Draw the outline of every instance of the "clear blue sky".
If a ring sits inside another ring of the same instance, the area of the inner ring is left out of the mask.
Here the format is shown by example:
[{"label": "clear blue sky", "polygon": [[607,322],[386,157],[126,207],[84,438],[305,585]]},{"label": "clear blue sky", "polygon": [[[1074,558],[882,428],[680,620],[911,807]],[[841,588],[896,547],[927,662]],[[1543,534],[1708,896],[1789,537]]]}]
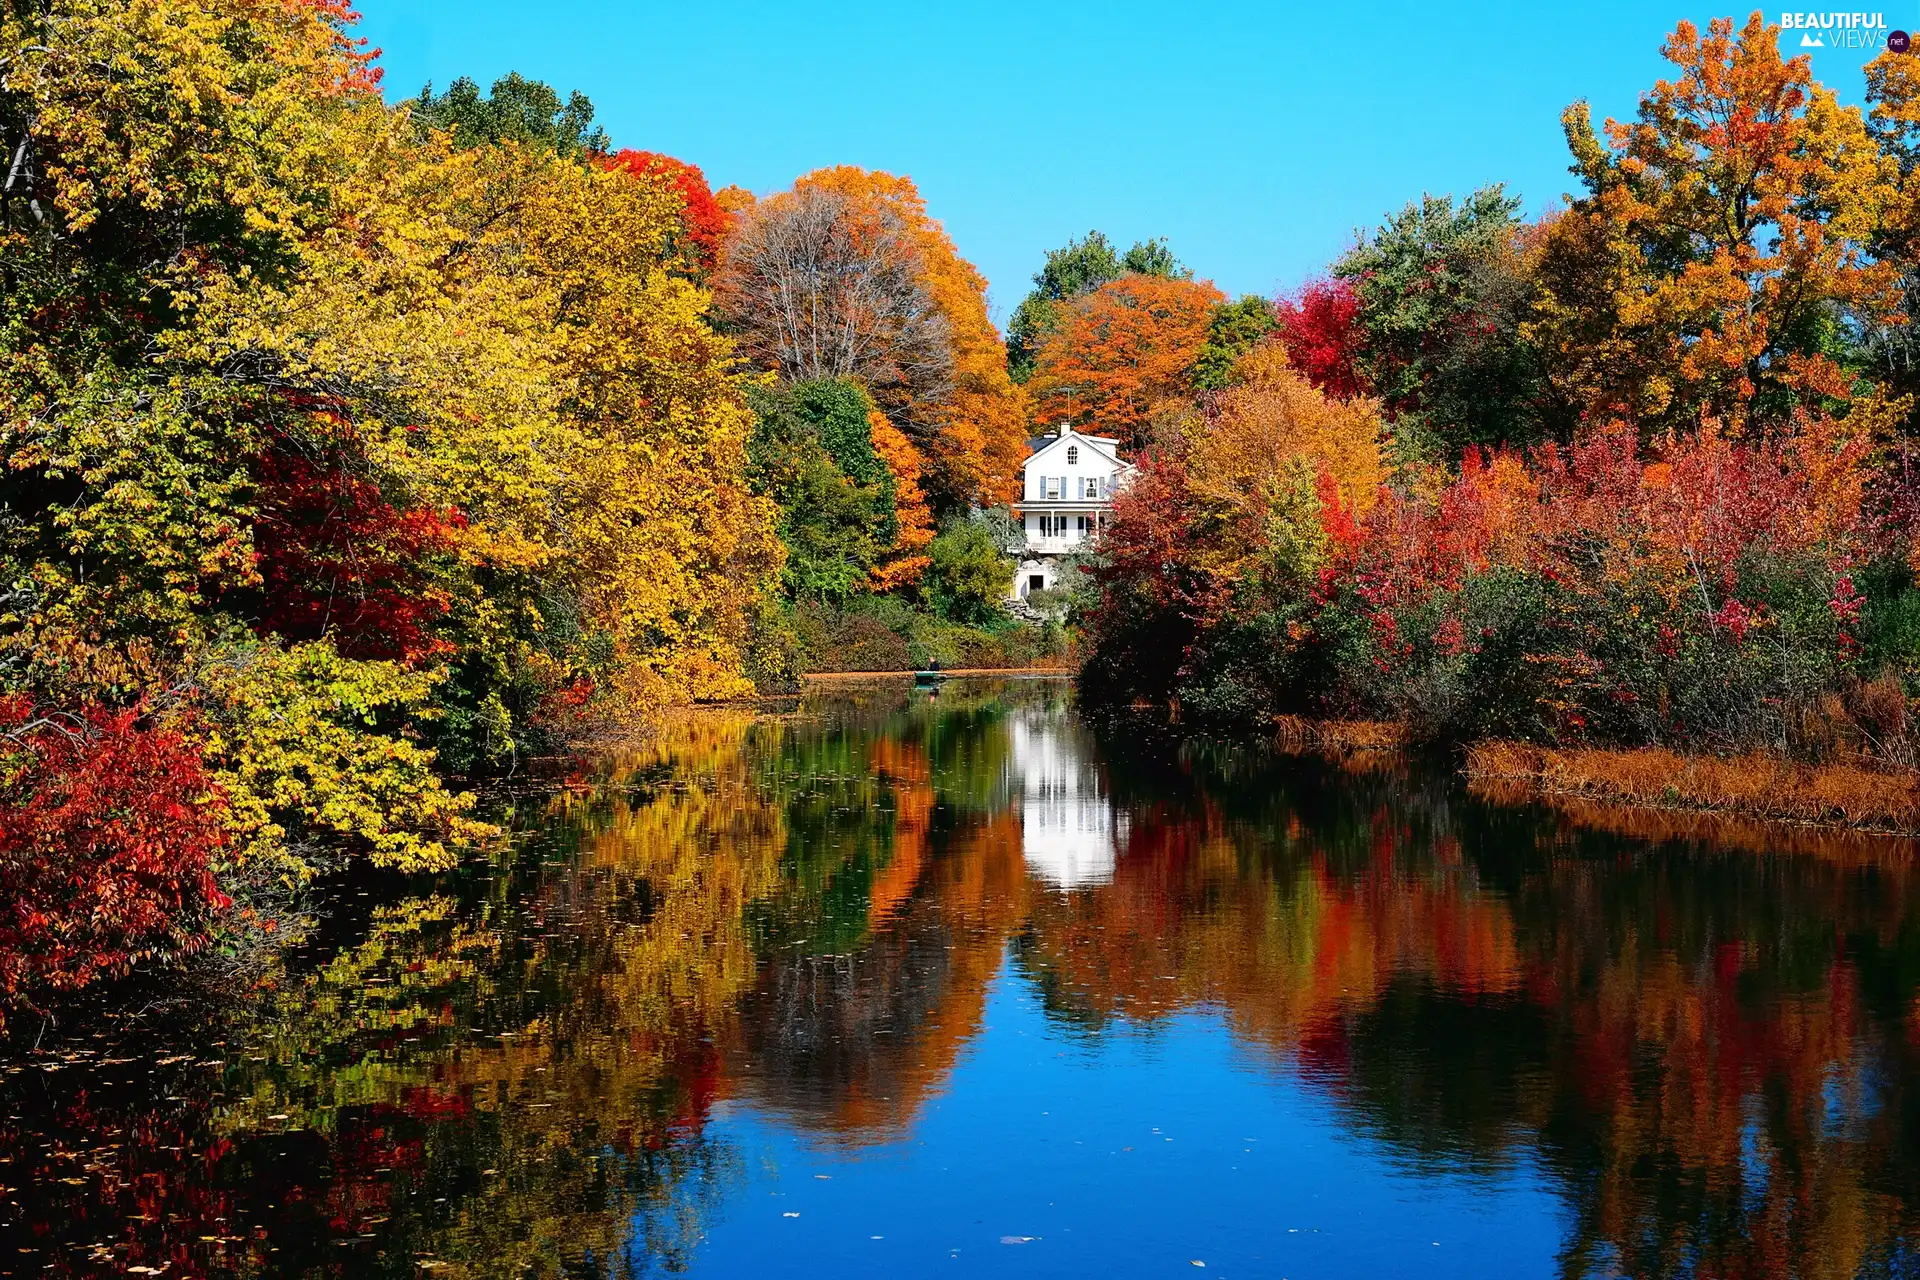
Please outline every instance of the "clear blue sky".
[{"label": "clear blue sky", "polygon": [[[1234,294],[1290,287],[1335,256],[1360,229],[1425,191],[1460,194],[1499,179],[1535,210],[1559,200],[1570,184],[1557,115],[1572,98],[1589,98],[1598,117],[1631,114],[1639,92],[1664,73],[1658,45],[1677,20],[1750,11],[1625,1],[1599,4],[1217,3],[913,2],[867,4],[572,0],[363,0],[363,33],[382,49],[390,98],[469,74],[484,86],[511,70],[589,95],[615,144],[666,152],[701,165],[716,188],[734,182],[764,195],[812,168],[841,162],[911,175],[966,257],[987,274],[998,319],[1022,297],[1045,250],[1095,227],[1119,242],[1164,235],[1186,263]],[[1857,103],[1864,53],[1835,47],[1813,52],[1815,74]],[[1920,28],[1920,0],[1876,0],[1891,28]]]}]

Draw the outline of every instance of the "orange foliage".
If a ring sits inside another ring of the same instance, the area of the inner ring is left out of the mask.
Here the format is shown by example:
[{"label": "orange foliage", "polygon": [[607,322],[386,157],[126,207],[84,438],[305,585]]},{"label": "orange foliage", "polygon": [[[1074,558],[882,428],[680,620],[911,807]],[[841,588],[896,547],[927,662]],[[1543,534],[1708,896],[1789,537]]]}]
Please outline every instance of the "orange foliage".
[{"label": "orange foliage", "polygon": [[1835,311],[1897,317],[1899,268],[1871,252],[1885,212],[1895,198],[1898,172],[1891,158],[1875,147],[1859,112],[1813,81],[1808,58],[1781,59],[1778,33],[1756,11],[1736,37],[1731,20],[1715,19],[1706,34],[1682,21],[1662,49],[1680,73],[1643,95],[1637,123],[1606,122],[1604,144],[1592,129],[1584,102],[1569,109],[1564,120],[1577,171],[1591,193],[1548,225],[1542,252],[1544,299],[1533,332],[1569,401],[1600,412],[1690,424],[1703,409],[1742,429],[1764,390],[1847,397],[1852,381],[1831,357],[1805,348],[1803,334],[1816,317]]},{"label": "orange foliage", "polygon": [[1376,401],[1360,397],[1344,401],[1331,400],[1291,367],[1284,346],[1267,342],[1239,361],[1234,384],[1216,395],[1207,428],[1195,433],[1187,456],[1193,493],[1237,506],[1263,507],[1273,481],[1296,463],[1331,476],[1344,505],[1362,517],[1370,510],[1387,472],[1381,449],[1382,426]]},{"label": "orange foliage", "polygon": [[891,557],[872,571],[875,589],[883,591],[916,582],[931,560],[924,550],[934,537],[933,518],[920,482],[924,463],[918,448],[876,408],[869,409],[869,424],[874,450],[893,476],[896,535]]},{"label": "orange foliage", "polygon": [[1015,478],[1025,455],[1026,420],[1022,394],[1007,375],[1004,343],[987,314],[985,277],[961,256],[941,224],[928,215],[925,202],[911,178],[844,165],[817,170],[797,180],[795,190],[817,188],[886,207],[900,219],[921,254],[924,283],[948,325],[953,357],[953,389],[936,436],[930,443],[936,473],[932,478],[943,500],[974,499],[1003,502],[1014,496]]},{"label": "orange foliage", "polygon": [[1060,321],[1041,344],[1030,389],[1036,400],[1036,421],[1049,426],[1069,422],[1119,438],[1131,448],[1145,443],[1147,423],[1156,410],[1187,395],[1187,374],[1206,339],[1211,311],[1226,299],[1211,283],[1130,273],[1062,306]]}]

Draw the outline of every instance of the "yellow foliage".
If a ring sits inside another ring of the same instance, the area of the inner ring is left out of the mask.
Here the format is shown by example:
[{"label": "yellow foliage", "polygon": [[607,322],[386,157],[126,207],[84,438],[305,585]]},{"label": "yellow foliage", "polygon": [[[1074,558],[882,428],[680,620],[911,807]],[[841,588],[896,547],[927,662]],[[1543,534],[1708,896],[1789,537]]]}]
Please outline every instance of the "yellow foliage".
[{"label": "yellow foliage", "polygon": [[[473,797],[448,791],[433,770],[434,754],[406,727],[428,715],[437,676],[385,662],[347,661],[322,644],[283,649],[263,647],[226,655],[203,671],[205,748],[215,779],[225,792],[246,859],[279,859],[287,847],[329,837],[362,846],[375,864],[410,871],[444,869],[454,862],[446,843],[482,840],[495,829],[466,817]],[[288,862],[290,873],[305,874],[298,862]]]},{"label": "yellow foliage", "polygon": [[1301,459],[1332,477],[1344,502],[1364,518],[1387,475],[1382,448],[1383,427],[1377,402],[1365,397],[1343,402],[1326,397],[1289,366],[1283,345],[1272,342],[1258,346],[1237,364],[1234,383],[1219,395],[1213,422],[1192,438],[1189,477],[1196,493],[1238,505],[1258,499],[1269,482],[1289,463]]},{"label": "yellow foliage", "polygon": [[342,121],[352,168],[340,177],[335,202],[347,215],[301,243],[302,267],[273,283],[246,276],[211,283],[188,353],[201,360],[270,362],[290,384],[347,393],[360,434],[383,469],[410,482],[420,503],[458,508],[469,520],[459,548],[474,563],[498,571],[493,598],[466,606],[504,629],[515,608],[511,582],[532,597],[542,581],[569,583],[588,610],[587,623],[613,641],[618,661],[598,682],[630,708],[741,694],[746,619],[780,565],[771,504],[748,493],[741,479],[751,418],[730,368],[730,347],[705,325],[705,292],[665,269],[679,200],[666,181],[580,165],[513,145],[456,152],[440,136],[418,143],[404,118],[369,107]]}]

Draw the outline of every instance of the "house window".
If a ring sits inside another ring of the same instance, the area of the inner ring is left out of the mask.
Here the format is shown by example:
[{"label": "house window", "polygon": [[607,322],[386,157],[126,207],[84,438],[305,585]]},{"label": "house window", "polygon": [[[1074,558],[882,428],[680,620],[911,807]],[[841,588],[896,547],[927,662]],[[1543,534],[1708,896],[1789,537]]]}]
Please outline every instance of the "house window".
[{"label": "house window", "polygon": [[1048,499],[1057,499],[1063,497],[1063,478],[1055,477],[1046,477],[1043,496]]},{"label": "house window", "polygon": [[1085,515],[1081,515],[1077,517],[1077,533],[1083,541],[1089,532],[1089,517]]},{"label": "house window", "polygon": [[1066,461],[1069,466],[1077,465],[1079,458],[1079,452],[1077,446],[1069,446],[1066,455]]},{"label": "house window", "polygon": [[1028,579],[1028,587],[1029,591],[1039,591],[1045,589],[1045,580],[1043,575],[1039,574],[1031,574]]}]

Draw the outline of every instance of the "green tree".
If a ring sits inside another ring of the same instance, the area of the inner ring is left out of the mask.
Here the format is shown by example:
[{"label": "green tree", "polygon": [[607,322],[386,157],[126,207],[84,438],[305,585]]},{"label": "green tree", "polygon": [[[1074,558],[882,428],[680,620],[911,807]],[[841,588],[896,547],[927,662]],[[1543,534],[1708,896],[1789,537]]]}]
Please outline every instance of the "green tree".
[{"label": "green tree", "polygon": [[749,443],[750,480],[755,492],[772,499],[780,509],[776,529],[788,552],[782,580],[783,593],[791,600],[842,603],[869,590],[872,572],[896,539],[892,477],[874,449],[868,416],[873,402],[859,384],[843,379],[812,379],[782,387],[760,386],[748,392],[758,420]]},{"label": "green tree", "polygon": [[1200,391],[1223,389],[1230,383],[1235,364],[1279,324],[1277,314],[1269,301],[1256,295],[1247,295],[1234,302],[1224,303],[1215,308],[1209,323],[1206,341],[1192,367],[1192,384]]},{"label": "green tree", "polygon": [[1428,196],[1409,204],[1336,262],[1333,274],[1351,282],[1359,305],[1357,325],[1363,335],[1358,362],[1392,417],[1401,462],[1452,454],[1468,444],[1531,443],[1562,425],[1547,405],[1537,360],[1519,332],[1530,314],[1532,287],[1518,246],[1520,201],[1493,183],[1456,204],[1450,196]]},{"label": "green tree", "polygon": [[931,563],[923,583],[930,603],[944,619],[973,626],[989,623],[1003,616],[1002,603],[1007,594],[1016,565],[1004,551],[992,520],[976,516],[951,520],[930,546]]},{"label": "green tree", "polygon": [[435,95],[429,82],[412,105],[415,118],[431,127],[451,133],[456,145],[463,148],[506,142],[517,142],[537,146],[568,157],[585,153],[604,154],[611,146],[605,131],[592,126],[594,107],[586,95],[575,90],[564,103],[549,85],[513,72],[495,81],[488,96],[482,97],[478,85],[469,77],[458,77],[443,94]]}]

